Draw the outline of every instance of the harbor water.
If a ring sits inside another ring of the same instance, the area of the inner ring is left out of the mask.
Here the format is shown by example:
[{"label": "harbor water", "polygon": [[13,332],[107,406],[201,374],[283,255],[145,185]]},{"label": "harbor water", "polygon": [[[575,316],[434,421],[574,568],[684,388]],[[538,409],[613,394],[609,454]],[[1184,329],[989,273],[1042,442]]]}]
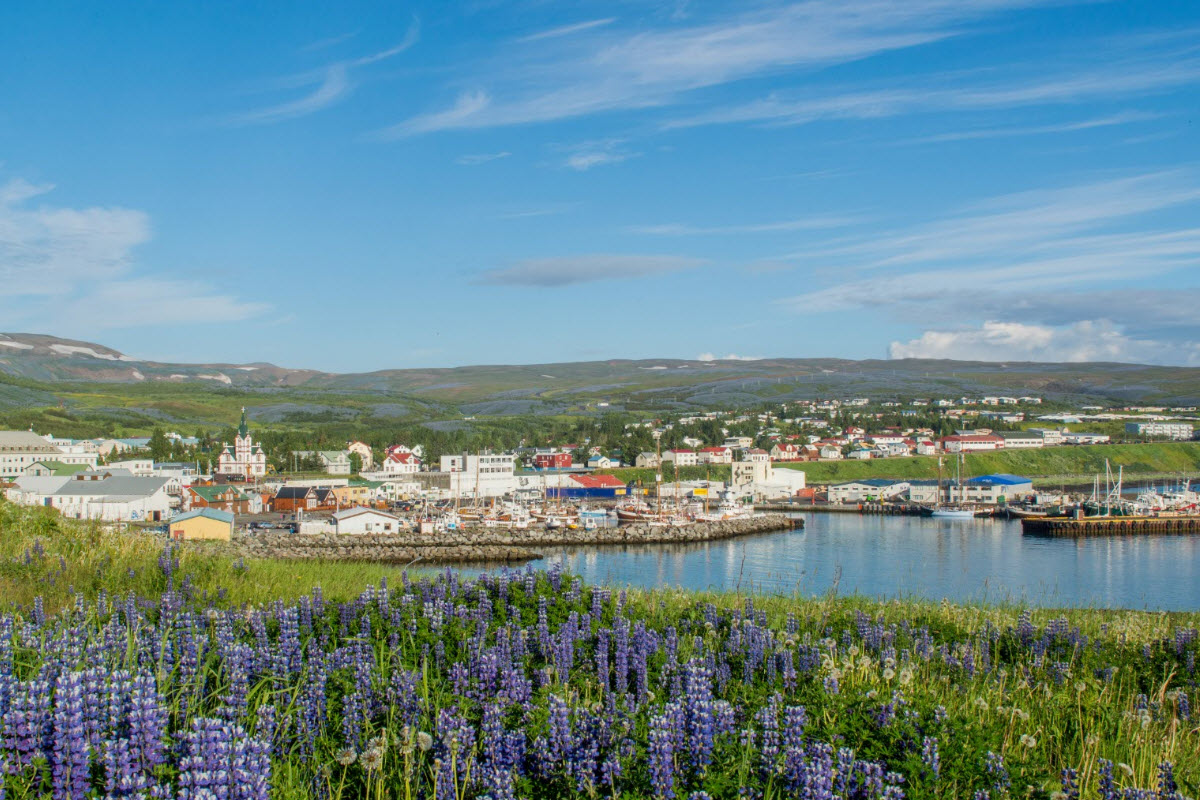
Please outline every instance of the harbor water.
[{"label": "harbor water", "polygon": [[556,563],[590,582],[645,587],[674,586],[699,590],[758,591],[789,595],[857,594],[880,598],[914,597],[957,602],[979,601],[1049,607],[1090,607],[1168,610],[1200,610],[1200,536],[1152,536],[1064,539],[1023,536],[1019,522],[1003,520],[942,520],[920,517],[806,513],[804,529],[700,544],[619,546],[577,546],[542,549],[545,558],[540,567]]}]

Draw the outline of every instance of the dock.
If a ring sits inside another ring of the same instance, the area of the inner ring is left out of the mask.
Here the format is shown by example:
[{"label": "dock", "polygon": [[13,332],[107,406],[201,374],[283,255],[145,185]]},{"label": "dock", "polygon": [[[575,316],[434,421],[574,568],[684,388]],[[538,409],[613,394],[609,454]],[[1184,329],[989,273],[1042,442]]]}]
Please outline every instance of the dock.
[{"label": "dock", "polygon": [[1021,520],[1023,534],[1041,536],[1064,537],[1120,536],[1158,534],[1156,535],[1193,534],[1200,533],[1200,515],[1164,515],[1141,517],[1055,517],[1025,518]]},{"label": "dock", "polygon": [[921,506],[909,503],[889,503],[866,502],[853,504],[807,503],[776,503],[756,504],[754,507],[756,511],[783,513],[827,513],[889,515],[919,515],[923,513]]}]

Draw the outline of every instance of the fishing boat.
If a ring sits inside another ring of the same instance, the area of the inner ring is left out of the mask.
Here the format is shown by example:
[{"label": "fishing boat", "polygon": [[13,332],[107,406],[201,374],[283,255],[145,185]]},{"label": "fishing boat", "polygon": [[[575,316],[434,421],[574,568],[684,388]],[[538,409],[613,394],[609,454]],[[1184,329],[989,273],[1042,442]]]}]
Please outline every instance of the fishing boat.
[{"label": "fishing boat", "polygon": [[[941,503],[942,493],[942,475],[943,461],[939,456],[938,465],[938,486],[937,501],[928,515],[935,518],[957,520],[972,520],[976,518],[978,510],[965,504],[945,504]],[[960,500],[963,496],[962,467],[964,456],[960,451],[956,465],[958,494]]]}]

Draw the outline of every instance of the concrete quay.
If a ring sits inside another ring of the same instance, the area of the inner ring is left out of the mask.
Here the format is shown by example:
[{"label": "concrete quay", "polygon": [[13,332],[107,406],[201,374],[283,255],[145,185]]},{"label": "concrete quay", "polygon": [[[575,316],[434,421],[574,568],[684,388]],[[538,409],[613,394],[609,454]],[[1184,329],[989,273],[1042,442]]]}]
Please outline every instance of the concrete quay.
[{"label": "concrete quay", "polygon": [[305,534],[279,533],[237,534],[231,543],[239,554],[250,557],[307,560],[367,561],[402,564],[413,563],[522,562],[538,559],[542,555],[532,548],[579,545],[642,544],[704,542],[802,527],[803,522],[780,514],[767,514],[747,519],[700,523],[676,527],[661,527],[639,524],[590,530],[549,529],[535,528],[520,530],[476,527],[427,535],[407,531],[393,534],[339,534],[329,533]]}]

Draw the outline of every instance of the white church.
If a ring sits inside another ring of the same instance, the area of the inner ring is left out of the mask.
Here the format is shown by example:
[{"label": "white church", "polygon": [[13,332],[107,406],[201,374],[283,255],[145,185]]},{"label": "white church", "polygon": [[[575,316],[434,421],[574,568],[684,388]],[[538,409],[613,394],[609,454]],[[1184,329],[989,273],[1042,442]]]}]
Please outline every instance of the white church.
[{"label": "white church", "polygon": [[225,444],[218,459],[216,474],[226,479],[235,478],[249,480],[267,475],[267,459],[262,446],[254,443],[249,432],[245,409],[243,406],[241,420],[233,445]]}]

